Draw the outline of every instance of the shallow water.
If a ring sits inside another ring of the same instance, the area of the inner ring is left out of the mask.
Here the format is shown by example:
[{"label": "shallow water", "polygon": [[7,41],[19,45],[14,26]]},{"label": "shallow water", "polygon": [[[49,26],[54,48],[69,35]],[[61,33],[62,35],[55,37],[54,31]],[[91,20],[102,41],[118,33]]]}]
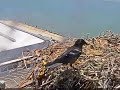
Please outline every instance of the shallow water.
[{"label": "shallow water", "polygon": [[42,28],[45,29],[65,35],[68,35],[80,37],[80,36],[85,34],[88,33],[93,36],[98,34],[105,30],[111,30],[114,32],[119,33],[120,31],[120,0],[1,0],[0,3],[0,19],[7,19],[14,20],[18,21],[25,22],[30,25],[34,25]]}]

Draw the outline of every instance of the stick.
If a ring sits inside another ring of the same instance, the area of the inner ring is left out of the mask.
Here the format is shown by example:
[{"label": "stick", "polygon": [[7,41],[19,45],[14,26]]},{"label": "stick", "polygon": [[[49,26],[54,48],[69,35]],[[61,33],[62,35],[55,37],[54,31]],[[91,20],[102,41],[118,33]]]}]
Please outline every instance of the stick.
[{"label": "stick", "polygon": [[28,57],[24,57],[20,59],[17,59],[5,62],[1,63],[0,62],[0,66],[1,66],[9,64],[20,61],[30,58],[34,57],[32,56],[26,56]]}]

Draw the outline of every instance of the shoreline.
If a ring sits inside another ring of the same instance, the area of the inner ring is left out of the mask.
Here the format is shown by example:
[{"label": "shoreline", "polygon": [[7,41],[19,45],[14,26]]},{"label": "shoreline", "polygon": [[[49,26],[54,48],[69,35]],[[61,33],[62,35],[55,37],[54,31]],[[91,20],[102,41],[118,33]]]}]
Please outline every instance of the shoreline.
[{"label": "shoreline", "polygon": [[43,35],[41,36],[46,37],[56,41],[61,42],[64,40],[64,37],[60,35],[50,32],[46,30],[45,30],[35,27],[34,28],[31,24],[31,26],[23,23],[14,21],[6,20],[0,20],[0,23],[2,23],[6,25],[20,29],[26,32],[27,32],[40,36],[38,35]]}]

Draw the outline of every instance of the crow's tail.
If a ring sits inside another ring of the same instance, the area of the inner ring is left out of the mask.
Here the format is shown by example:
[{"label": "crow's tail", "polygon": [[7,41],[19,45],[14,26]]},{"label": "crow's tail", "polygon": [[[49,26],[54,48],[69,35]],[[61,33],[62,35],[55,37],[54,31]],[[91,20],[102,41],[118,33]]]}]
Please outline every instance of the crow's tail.
[{"label": "crow's tail", "polygon": [[46,67],[50,66],[54,64],[54,62],[50,62],[46,64],[45,67]]},{"label": "crow's tail", "polygon": [[46,64],[45,67],[48,68],[54,68],[58,66],[62,65],[62,63],[52,62],[50,62]]}]

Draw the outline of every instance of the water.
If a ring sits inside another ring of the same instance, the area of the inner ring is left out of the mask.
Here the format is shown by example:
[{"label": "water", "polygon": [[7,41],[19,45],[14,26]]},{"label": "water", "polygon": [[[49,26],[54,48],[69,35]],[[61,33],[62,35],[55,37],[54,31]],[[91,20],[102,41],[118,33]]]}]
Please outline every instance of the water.
[{"label": "water", "polygon": [[120,0],[0,0],[0,19],[13,20],[19,21],[21,22],[25,22],[30,25],[37,25],[37,26],[50,31],[65,35],[68,35],[80,37],[80,36],[85,34],[88,33],[93,36],[98,34],[105,30],[111,30],[116,33],[119,33],[120,31]]}]

